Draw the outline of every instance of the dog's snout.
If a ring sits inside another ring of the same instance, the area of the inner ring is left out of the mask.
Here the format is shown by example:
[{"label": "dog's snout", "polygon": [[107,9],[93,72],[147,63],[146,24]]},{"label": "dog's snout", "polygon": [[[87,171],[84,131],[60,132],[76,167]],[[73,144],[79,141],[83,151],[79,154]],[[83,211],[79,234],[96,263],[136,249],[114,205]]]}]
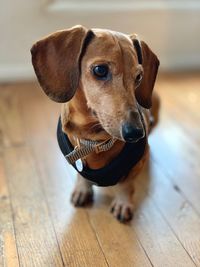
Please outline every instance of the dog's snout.
[{"label": "dog's snout", "polygon": [[122,126],[122,136],[125,141],[130,142],[135,142],[142,138],[144,136],[144,132],[143,128],[136,127],[130,123],[124,123]]},{"label": "dog's snout", "polygon": [[138,112],[130,110],[128,113],[128,116],[129,120],[139,120],[139,116],[140,117]]}]

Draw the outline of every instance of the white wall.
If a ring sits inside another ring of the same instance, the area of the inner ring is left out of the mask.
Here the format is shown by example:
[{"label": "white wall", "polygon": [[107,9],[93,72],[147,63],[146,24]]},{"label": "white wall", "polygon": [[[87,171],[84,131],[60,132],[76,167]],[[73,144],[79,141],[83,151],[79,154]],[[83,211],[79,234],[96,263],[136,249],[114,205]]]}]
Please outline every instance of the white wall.
[{"label": "white wall", "polygon": [[9,0],[1,0],[0,19],[1,36],[0,41],[0,81],[8,81],[26,79],[33,79],[34,75],[31,64],[29,51],[33,42],[43,36],[56,30],[70,27],[76,24],[82,24],[88,27],[95,27],[108,28],[129,33],[136,32],[147,42],[160,58],[162,70],[193,69],[200,68],[200,1],[162,0],[153,1],[151,0],[129,0],[119,1],[105,0],[101,6],[99,0],[58,0],[58,5],[52,1],[42,0],[21,0],[17,1]]}]

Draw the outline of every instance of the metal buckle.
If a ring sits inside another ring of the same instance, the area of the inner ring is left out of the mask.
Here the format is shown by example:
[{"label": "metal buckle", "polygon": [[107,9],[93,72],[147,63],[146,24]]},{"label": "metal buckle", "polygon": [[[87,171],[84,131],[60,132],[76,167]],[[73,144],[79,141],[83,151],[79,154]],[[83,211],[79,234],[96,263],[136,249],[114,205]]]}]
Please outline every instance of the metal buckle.
[{"label": "metal buckle", "polygon": [[111,140],[112,139],[108,139],[98,144],[94,147],[95,151],[97,154],[101,152],[105,151],[102,146]]}]

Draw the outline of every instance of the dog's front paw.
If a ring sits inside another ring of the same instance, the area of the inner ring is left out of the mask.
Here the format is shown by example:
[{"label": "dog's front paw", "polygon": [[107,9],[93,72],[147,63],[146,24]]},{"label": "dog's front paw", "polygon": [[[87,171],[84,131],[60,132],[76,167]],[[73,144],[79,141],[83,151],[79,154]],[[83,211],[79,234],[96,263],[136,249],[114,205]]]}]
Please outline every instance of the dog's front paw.
[{"label": "dog's front paw", "polygon": [[77,207],[84,206],[87,204],[91,203],[93,199],[93,192],[92,188],[75,188],[75,189],[71,196],[71,203],[75,206]]},{"label": "dog's front paw", "polygon": [[133,216],[133,204],[127,200],[128,201],[124,200],[116,199],[112,202],[111,207],[111,209],[110,210],[114,217],[121,222],[125,223],[131,220]]}]

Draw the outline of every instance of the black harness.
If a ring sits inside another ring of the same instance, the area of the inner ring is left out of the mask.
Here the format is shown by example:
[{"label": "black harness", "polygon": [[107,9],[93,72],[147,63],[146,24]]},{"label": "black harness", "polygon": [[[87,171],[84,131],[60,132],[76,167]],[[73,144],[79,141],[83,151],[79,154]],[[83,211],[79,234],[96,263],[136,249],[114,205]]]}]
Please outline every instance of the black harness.
[{"label": "black harness", "polygon": [[[110,163],[103,167],[98,169],[91,169],[84,165],[82,172],[78,170],[75,164],[71,164],[80,174],[82,176],[88,180],[99,186],[112,186],[118,183],[122,178],[127,176],[129,172],[141,159],[144,154],[147,142],[146,133],[144,137],[135,143],[125,143],[124,147],[117,157],[113,159]],[[61,118],[59,118],[57,129],[57,138],[59,146],[64,156],[70,153],[74,148],[70,141],[68,137],[62,130]]]}]

